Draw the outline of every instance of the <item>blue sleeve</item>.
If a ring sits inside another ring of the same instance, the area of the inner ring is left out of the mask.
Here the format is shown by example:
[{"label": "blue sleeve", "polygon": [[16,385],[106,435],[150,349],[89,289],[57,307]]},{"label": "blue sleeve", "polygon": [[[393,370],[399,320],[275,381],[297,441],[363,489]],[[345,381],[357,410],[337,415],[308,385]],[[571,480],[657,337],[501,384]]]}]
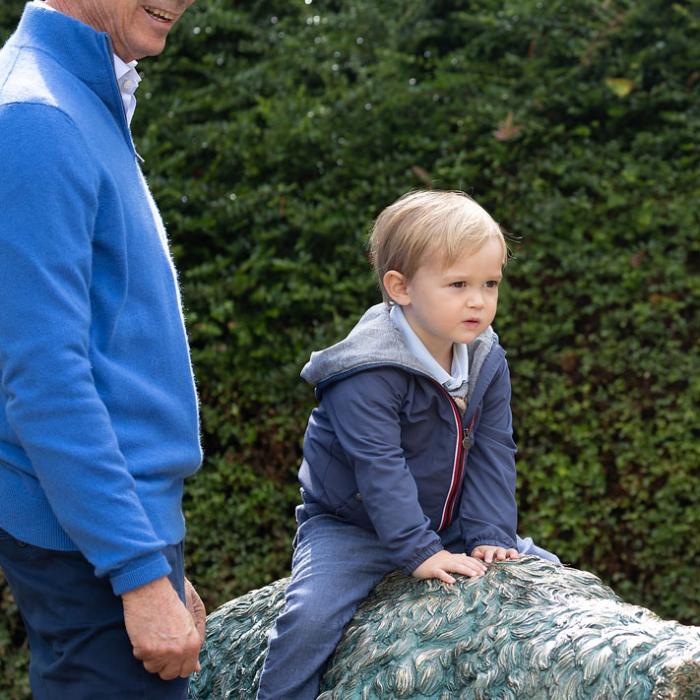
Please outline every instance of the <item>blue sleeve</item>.
[{"label": "blue sleeve", "polygon": [[515,496],[516,481],[515,458],[516,446],[512,437],[511,392],[510,379],[507,364],[504,358],[502,367],[497,371],[485,394],[475,435],[475,441],[469,452],[465,472],[460,509],[460,521],[466,554],[470,554],[474,547],[480,544],[491,544],[513,549],[516,545],[517,511]]},{"label": "blue sleeve", "polygon": [[0,212],[0,283],[3,292],[0,307],[0,377],[7,418],[29,460],[52,509],[64,530],[94,567],[98,576],[109,575],[115,594],[134,588],[167,574],[171,570],[161,550],[166,544],[156,535],[138,497],[107,412],[96,387],[89,357],[90,343],[93,230],[98,210],[99,177],[85,144],[73,123],[59,110],[46,105],[12,104],[0,107]]},{"label": "blue sleeve", "polygon": [[403,401],[401,387],[406,381],[401,372],[384,368],[361,372],[331,385],[324,391],[322,400],[337,438],[355,472],[356,481],[367,513],[380,540],[387,548],[393,561],[408,574],[435,553],[443,549],[439,536],[430,527],[430,523],[419,503],[416,483],[408,468],[401,444],[400,412]]}]

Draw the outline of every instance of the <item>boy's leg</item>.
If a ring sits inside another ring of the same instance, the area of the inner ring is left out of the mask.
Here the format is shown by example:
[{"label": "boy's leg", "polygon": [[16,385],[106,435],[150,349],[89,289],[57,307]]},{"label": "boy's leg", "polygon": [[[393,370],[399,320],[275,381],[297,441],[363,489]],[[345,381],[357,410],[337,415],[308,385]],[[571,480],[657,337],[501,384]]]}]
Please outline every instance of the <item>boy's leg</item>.
[{"label": "boy's leg", "polygon": [[[147,672],[140,661],[135,659],[124,625],[122,599],[113,594],[109,581],[95,577],[93,568],[80,553],[48,550],[20,542],[0,529],[0,563],[25,624],[30,645],[30,679],[34,700],[52,700],[56,698],[75,700],[186,700],[188,679],[165,681]],[[169,578],[179,595],[184,599],[184,579],[182,545],[175,545],[165,552],[173,570]]]},{"label": "boy's leg", "polygon": [[268,651],[260,681],[257,700],[314,700],[318,695],[321,676],[327,662],[341,638],[343,631],[360,603],[387,573],[395,568],[389,563],[386,550],[374,534],[324,513],[308,517],[298,529],[292,567],[292,578],[286,592],[285,607],[270,635]]},{"label": "boy's leg", "polygon": [[559,564],[561,563],[558,557],[554,554],[534,544],[532,538],[528,537],[524,539],[517,535],[517,542],[516,547],[519,553],[523,555],[536,556],[549,561]]}]

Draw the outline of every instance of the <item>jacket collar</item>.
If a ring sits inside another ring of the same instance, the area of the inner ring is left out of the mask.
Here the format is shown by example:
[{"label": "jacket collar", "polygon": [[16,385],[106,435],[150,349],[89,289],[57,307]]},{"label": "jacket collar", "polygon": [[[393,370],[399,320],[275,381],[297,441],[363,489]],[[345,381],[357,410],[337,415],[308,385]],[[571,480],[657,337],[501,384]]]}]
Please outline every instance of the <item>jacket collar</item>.
[{"label": "jacket collar", "polygon": [[28,48],[47,54],[69,72],[89,87],[105,105],[120,126],[129,144],[133,146],[114,70],[112,45],[107,33],[98,31],[74,18],[46,6],[39,0],[35,0],[27,4],[17,29],[7,43],[17,49]]},{"label": "jacket collar", "polygon": [[[327,384],[369,368],[384,366],[396,366],[410,372],[432,378],[407,347],[399,330],[392,321],[386,304],[380,303],[368,309],[349,334],[338,343],[320,351],[313,352],[301,373],[302,378],[314,387],[318,398]],[[489,327],[468,346],[469,368],[468,402],[472,407],[478,405],[499,366],[504,362],[504,352],[493,329]],[[468,407],[465,421],[471,417],[472,408]]]},{"label": "jacket collar", "polygon": [[462,343],[454,343],[452,351],[452,363],[450,372],[445,370],[430,353],[409,323],[400,305],[392,305],[389,312],[389,316],[394,324],[399,330],[408,348],[425,369],[431,375],[451,393],[461,395],[466,392],[466,387],[469,377],[469,362],[467,346]]}]

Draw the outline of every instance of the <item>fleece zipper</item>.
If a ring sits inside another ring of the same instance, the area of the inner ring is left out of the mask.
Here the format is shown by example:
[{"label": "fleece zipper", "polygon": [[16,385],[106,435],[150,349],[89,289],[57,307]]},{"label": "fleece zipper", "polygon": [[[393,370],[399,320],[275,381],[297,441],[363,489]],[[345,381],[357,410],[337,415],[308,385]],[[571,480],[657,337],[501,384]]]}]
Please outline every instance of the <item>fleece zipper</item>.
[{"label": "fleece zipper", "polygon": [[135,157],[142,165],[146,162],[137,151],[134,143],[125,107],[123,102],[114,64],[114,51],[110,37],[107,34],[105,37],[106,41],[105,43],[108,61],[111,66],[113,78],[112,86],[116,88],[116,95],[121,108],[120,111],[123,118],[118,120],[120,128]]}]

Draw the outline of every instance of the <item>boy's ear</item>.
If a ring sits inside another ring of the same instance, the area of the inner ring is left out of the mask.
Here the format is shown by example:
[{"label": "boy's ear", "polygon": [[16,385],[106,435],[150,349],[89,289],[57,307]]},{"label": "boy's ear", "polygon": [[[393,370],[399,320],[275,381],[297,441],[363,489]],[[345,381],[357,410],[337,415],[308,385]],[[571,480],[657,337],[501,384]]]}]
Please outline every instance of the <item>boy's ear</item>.
[{"label": "boy's ear", "polygon": [[411,300],[408,290],[408,280],[403,274],[395,270],[388,270],[383,277],[383,284],[385,289],[393,301],[397,304],[402,306],[409,304]]}]

